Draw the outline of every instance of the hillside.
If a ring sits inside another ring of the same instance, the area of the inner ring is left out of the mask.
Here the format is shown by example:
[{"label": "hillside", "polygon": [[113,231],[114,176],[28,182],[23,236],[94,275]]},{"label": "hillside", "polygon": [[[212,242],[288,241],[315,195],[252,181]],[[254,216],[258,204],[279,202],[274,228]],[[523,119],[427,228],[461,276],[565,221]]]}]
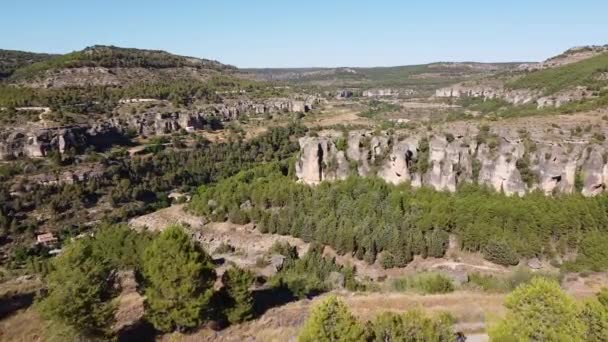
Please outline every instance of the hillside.
[{"label": "hillside", "polygon": [[527,89],[540,90],[547,94],[553,94],[564,90],[582,86],[593,91],[599,91],[608,85],[608,52],[604,52],[595,56],[572,63],[559,65],[559,66],[530,72],[520,77],[506,83],[507,87],[515,89]]},{"label": "hillside", "polygon": [[498,72],[511,70],[517,67],[522,63],[509,63],[439,62],[429,64],[386,67],[376,67],[360,68],[356,67],[340,68],[310,68],[262,69],[244,69],[255,74],[258,79],[265,80],[281,81],[298,84],[333,86],[359,86],[363,87],[370,86],[414,87],[418,86],[435,87],[461,81],[473,77],[485,76]]},{"label": "hillside", "polygon": [[215,75],[236,73],[237,68],[211,60],[175,55],[164,51],[139,49],[97,45],[77,51],[47,59],[16,69],[10,77],[10,82],[33,87],[62,87],[92,85],[121,86],[135,82],[146,81],[175,80],[183,79],[206,80]]},{"label": "hillside", "polygon": [[22,51],[10,50],[6,50],[0,49],[0,80],[7,78],[11,76],[15,70],[26,67],[34,63],[46,61],[55,57],[55,55],[49,54],[28,52]]},{"label": "hillside", "polygon": [[435,97],[441,99],[461,99],[460,104],[476,115],[483,114],[491,114],[501,116],[514,116],[577,112],[597,109],[608,105],[608,52],[605,47],[592,46],[570,49],[559,55],[548,59],[544,62],[532,65],[525,64],[514,70],[484,77],[476,80],[461,82],[436,90]]}]

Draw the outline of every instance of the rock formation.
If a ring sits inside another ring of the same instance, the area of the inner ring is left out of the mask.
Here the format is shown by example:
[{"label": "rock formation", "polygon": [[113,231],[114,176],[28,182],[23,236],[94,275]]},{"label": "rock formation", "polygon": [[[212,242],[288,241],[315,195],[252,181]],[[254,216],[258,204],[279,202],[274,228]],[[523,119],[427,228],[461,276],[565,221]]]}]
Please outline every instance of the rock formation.
[{"label": "rock formation", "polygon": [[385,88],[383,89],[370,89],[363,91],[362,96],[365,97],[393,97],[401,95],[404,96],[412,96],[417,92],[413,89],[399,89]]},{"label": "rock formation", "polygon": [[488,99],[500,99],[505,101],[514,105],[523,105],[532,103],[536,104],[538,108],[549,107],[559,107],[570,102],[577,101],[594,97],[594,93],[584,87],[578,87],[566,90],[547,96],[543,96],[541,91],[526,89],[507,89],[500,85],[475,85],[457,84],[449,87],[437,89],[435,93],[435,97],[440,98],[457,98],[470,97]]},{"label": "rock formation", "polygon": [[495,140],[478,142],[477,137],[472,135],[454,137],[418,135],[404,138],[394,134],[381,133],[377,134],[366,131],[351,131],[345,136],[335,132],[321,132],[318,137],[304,137],[300,139],[300,156],[296,163],[296,174],[300,181],[310,184],[343,179],[351,175],[376,175],[393,184],[410,183],[413,187],[428,186],[441,191],[455,191],[460,183],[477,182],[509,195],[523,195],[532,191],[539,190],[546,194],[579,192],[588,197],[604,192],[608,181],[608,161],[603,157],[608,147],[590,142],[571,142],[555,143],[529,140],[529,138],[513,138],[507,135],[497,136]]},{"label": "rock formation", "polygon": [[314,96],[303,96],[294,98],[272,98],[261,101],[253,101],[249,99],[229,100],[225,100],[223,103],[210,105],[205,112],[219,117],[224,120],[235,120],[244,115],[274,114],[277,113],[305,113],[310,111],[320,103],[320,99]]}]

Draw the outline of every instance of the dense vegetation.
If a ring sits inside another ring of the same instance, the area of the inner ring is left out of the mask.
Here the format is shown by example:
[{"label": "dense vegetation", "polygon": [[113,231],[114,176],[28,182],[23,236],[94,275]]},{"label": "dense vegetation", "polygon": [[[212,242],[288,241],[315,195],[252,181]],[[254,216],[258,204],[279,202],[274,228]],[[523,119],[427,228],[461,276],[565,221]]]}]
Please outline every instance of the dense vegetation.
[{"label": "dense vegetation", "polygon": [[[38,297],[36,307],[51,324],[50,329],[66,332],[65,340],[74,340],[76,335],[86,339],[113,338],[116,332],[112,329],[117,308],[116,298],[120,293],[120,278],[133,274],[138,286],[138,291],[145,295],[145,320],[149,322],[160,332],[190,331],[200,326],[203,322],[214,321],[220,324],[234,324],[253,319],[259,314],[254,299],[256,276],[249,271],[230,266],[221,277],[222,288],[218,289],[214,287],[217,277],[215,269],[217,264],[191,237],[186,228],[176,225],[167,227],[162,233],[135,232],[124,225],[110,225],[99,228],[94,236],[86,236],[73,240],[64,247],[64,252],[58,257],[46,262],[47,266],[41,274],[47,287]],[[263,291],[275,289],[282,292],[286,289],[296,291],[292,294],[313,295],[332,289],[325,281],[331,271],[342,274],[348,287],[355,286],[354,270],[337,266],[334,261],[322,257],[319,250],[314,248],[301,259],[294,248],[288,245],[273,246],[274,251],[287,254],[283,267]],[[258,302],[258,307],[268,304]]]},{"label": "dense vegetation", "polygon": [[53,58],[54,56],[49,54],[26,52],[23,51],[7,50],[0,49],[0,80],[8,77],[12,75],[14,71],[20,68],[25,67],[29,65],[34,63],[44,61]]},{"label": "dense vegetation", "polygon": [[[569,251],[578,250],[581,257],[578,266],[585,268],[603,269],[608,267],[600,247],[608,228],[608,196],[585,198],[579,195],[565,195],[551,198],[537,192],[524,197],[509,197],[481,187],[465,185],[456,193],[444,193],[426,189],[414,190],[407,185],[392,186],[377,178],[352,177],[344,181],[325,182],[314,188],[294,182],[287,166],[275,163],[242,172],[235,176],[210,186],[202,186],[190,205],[191,211],[220,221],[229,219],[238,223],[257,221],[260,231],[298,236],[303,239],[333,246],[340,254],[349,253],[372,264],[378,258],[384,267],[403,266],[412,260],[414,255],[441,257],[446,252],[449,233],[458,235],[463,250],[483,252],[492,261],[507,265],[515,264],[522,257],[565,255]],[[248,200],[254,205],[251,210],[241,210],[240,205]]]},{"label": "dense vegetation", "polygon": [[151,50],[145,50],[129,48],[122,48],[111,46],[92,46],[81,51],[77,51],[35,63],[19,69],[14,72],[13,78],[26,78],[34,76],[44,71],[66,68],[91,67],[101,67],[112,68],[116,67],[127,68],[132,68],[136,67],[145,68],[169,68],[190,67],[194,68],[215,70],[236,69],[233,67],[224,65],[219,62],[195,58],[174,55],[163,51]]},{"label": "dense vegetation", "polygon": [[[300,258],[295,250],[295,247],[287,246],[283,248],[283,253],[286,258],[280,271],[270,279],[270,283],[274,286],[280,288],[286,288],[295,295],[301,298],[318,294],[330,290],[334,287],[345,287],[351,290],[357,290],[360,286],[355,279],[355,269],[351,267],[346,267],[337,265],[334,260],[326,259],[322,254],[322,246],[316,245],[312,245],[304,256]],[[331,274],[341,274],[344,280],[344,284],[331,284]]]},{"label": "dense vegetation", "polygon": [[[72,236],[90,228],[84,213],[93,205],[107,201],[114,208],[105,215],[105,220],[111,222],[122,222],[129,217],[169,205],[168,194],[175,189],[187,191],[199,185],[218,181],[261,163],[289,159],[298,149],[298,144],[290,137],[302,134],[304,129],[298,125],[283,128],[276,128],[264,135],[249,141],[236,140],[223,143],[213,144],[206,141],[200,141],[195,150],[162,150],[142,158],[127,158],[124,149],[107,154],[89,153],[87,162],[103,164],[105,170],[102,177],[95,177],[83,182],[60,185],[36,185],[16,196],[10,194],[11,178],[16,174],[32,175],[42,172],[54,172],[54,168],[45,164],[41,161],[22,161],[0,166],[0,238],[10,234],[14,240],[23,235],[32,236],[40,228],[40,222],[30,213],[47,211],[53,214],[49,220],[44,222],[47,228],[59,229],[60,237]],[[15,263],[21,264],[23,260]]]},{"label": "dense vegetation", "polygon": [[6,107],[10,108],[19,107],[42,106],[49,107],[55,112],[61,112],[82,114],[87,113],[110,113],[118,104],[120,99],[141,98],[151,98],[161,100],[168,100],[178,106],[188,106],[198,100],[208,103],[220,102],[222,98],[216,93],[227,90],[242,89],[254,96],[265,96],[274,92],[265,84],[234,78],[229,76],[217,75],[204,82],[199,80],[187,78],[172,80],[138,81],[125,86],[76,86],[57,88],[33,88],[10,85],[0,85],[0,107]]}]

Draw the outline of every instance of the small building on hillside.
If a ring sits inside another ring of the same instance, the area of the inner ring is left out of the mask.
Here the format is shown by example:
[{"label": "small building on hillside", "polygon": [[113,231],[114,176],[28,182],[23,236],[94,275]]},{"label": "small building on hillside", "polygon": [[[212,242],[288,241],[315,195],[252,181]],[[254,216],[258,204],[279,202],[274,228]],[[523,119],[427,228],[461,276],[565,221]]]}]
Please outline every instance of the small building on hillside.
[{"label": "small building on hillside", "polygon": [[36,244],[42,245],[48,247],[56,245],[58,243],[58,239],[51,233],[43,233],[45,234],[41,234],[37,235],[36,240],[37,240]]}]

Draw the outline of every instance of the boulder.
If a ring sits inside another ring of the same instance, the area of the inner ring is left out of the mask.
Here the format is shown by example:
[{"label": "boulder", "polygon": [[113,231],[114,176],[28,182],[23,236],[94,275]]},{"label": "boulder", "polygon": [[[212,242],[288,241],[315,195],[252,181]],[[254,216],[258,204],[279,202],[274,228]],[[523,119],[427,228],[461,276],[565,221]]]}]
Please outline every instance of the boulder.
[{"label": "boulder", "polygon": [[534,270],[537,270],[542,268],[543,266],[541,262],[538,258],[531,258],[533,259],[529,259],[527,262],[528,267]]}]

